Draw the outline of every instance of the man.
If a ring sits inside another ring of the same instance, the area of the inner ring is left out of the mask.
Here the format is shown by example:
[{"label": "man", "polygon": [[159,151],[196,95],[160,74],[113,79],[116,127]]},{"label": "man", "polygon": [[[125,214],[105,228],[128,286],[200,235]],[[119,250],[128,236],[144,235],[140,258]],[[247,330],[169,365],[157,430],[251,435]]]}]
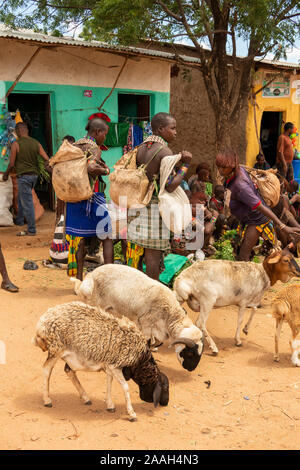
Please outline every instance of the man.
[{"label": "man", "polygon": [[[164,225],[158,210],[158,193],[155,189],[152,198],[150,202],[142,212],[133,216],[131,210],[129,211],[127,240],[131,243],[135,244],[138,250],[143,249],[147,275],[152,278],[158,280],[160,269],[160,262],[163,252],[169,248],[169,236],[167,229]],[[162,159],[167,156],[174,154],[168,147],[169,143],[173,142],[177,135],[176,126],[176,120],[169,114],[161,112],[154,116],[151,123],[153,135],[149,136],[139,147],[136,160],[138,166],[148,164],[146,171],[147,176],[150,182],[156,179],[157,189],[159,185],[160,166]],[[168,179],[166,186],[166,190],[170,192],[174,191],[181,183],[187,172],[192,156],[188,151],[182,151],[181,166],[177,172]],[[138,215],[140,224],[135,227],[134,220]],[[138,227],[140,230],[138,234]]]},{"label": "man", "polygon": [[281,136],[280,134],[277,145],[277,151],[276,164],[279,174],[283,176],[289,182],[294,179],[294,175],[292,163],[294,154],[293,145],[291,140],[289,136],[293,133],[294,124],[288,121],[284,126],[284,132]]},{"label": "man", "polygon": [[16,234],[20,236],[26,235],[31,236],[36,236],[36,229],[35,214],[32,195],[32,191],[37,181],[39,173],[38,158],[39,154],[48,164],[49,158],[39,142],[29,136],[28,125],[22,122],[16,125],[16,132],[18,139],[11,145],[10,162],[3,176],[3,180],[6,181],[12,168],[14,167],[17,175],[18,187],[18,213],[15,221],[16,225],[24,225],[24,216],[26,219],[28,227],[27,231],[22,231]]},{"label": "man", "polygon": [[68,276],[75,276],[82,281],[83,277],[83,271],[84,261],[87,251],[87,246],[95,236],[99,237],[103,243],[104,264],[113,263],[113,244],[111,234],[112,230],[105,199],[104,191],[106,185],[102,179],[102,175],[108,175],[110,170],[101,157],[101,149],[108,131],[108,124],[100,118],[96,118],[89,121],[86,127],[87,133],[86,137],[78,140],[73,145],[80,148],[86,155],[88,159],[88,171],[91,187],[94,193],[91,199],[82,201],[75,203],[67,203],[66,214],[66,232],[69,245]]},{"label": "man", "polygon": [[254,166],[255,169],[266,170],[270,169],[270,165],[267,163],[263,154],[259,153],[256,157],[256,162]]}]

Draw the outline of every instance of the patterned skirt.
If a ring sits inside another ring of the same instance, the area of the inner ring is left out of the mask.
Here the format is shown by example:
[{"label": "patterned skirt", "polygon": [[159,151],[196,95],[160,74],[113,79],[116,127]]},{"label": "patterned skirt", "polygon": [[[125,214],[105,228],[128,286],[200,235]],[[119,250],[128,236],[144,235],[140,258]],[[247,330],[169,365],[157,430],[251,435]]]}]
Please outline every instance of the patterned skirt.
[{"label": "patterned skirt", "polygon": [[[265,241],[269,241],[274,247],[276,243],[276,236],[273,224],[274,223],[270,220],[260,225],[257,225],[256,228],[260,235]],[[241,236],[241,241],[243,240],[245,233],[246,229],[248,225],[243,226],[240,223],[237,229],[237,233]]]},{"label": "patterned skirt", "polygon": [[170,249],[170,232],[163,222],[159,212],[158,201],[158,196],[154,194],[151,199],[150,203],[145,207],[141,209],[128,209],[127,241],[134,243],[144,248],[164,251]]}]

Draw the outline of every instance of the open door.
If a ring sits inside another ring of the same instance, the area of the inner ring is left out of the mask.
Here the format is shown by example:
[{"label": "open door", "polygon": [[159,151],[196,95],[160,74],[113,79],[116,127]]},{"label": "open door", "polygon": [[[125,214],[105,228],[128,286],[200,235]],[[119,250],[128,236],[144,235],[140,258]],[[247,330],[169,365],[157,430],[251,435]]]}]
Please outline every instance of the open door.
[{"label": "open door", "polygon": [[[29,135],[39,141],[45,150],[49,157],[53,155],[52,138],[51,113],[50,94],[15,93],[11,93],[8,98],[8,109],[10,112],[14,112],[19,109],[22,119],[28,125],[29,131]],[[35,190],[42,204],[52,210],[55,208],[55,199],[51,181],[48,183],[38,181],[36,185]]]},{"label": "open door", "polygon": [[264,153],[266,160],[272,168],[276,162],[277,144],[278,138],[281,133],[283,116],[283,112],[264,111],[262,117],[260,133],[260,138],[262,149]]}]

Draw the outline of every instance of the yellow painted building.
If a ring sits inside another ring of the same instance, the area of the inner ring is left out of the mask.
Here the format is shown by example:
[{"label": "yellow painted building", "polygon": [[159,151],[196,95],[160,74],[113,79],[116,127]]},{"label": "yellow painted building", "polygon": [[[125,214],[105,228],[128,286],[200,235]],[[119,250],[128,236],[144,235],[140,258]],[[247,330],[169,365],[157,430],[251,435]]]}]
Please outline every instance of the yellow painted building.
[{"label": "yellow painted building", "polygon": [[[247,141],[246,158],[246,164],[252,167],[256,160],[256,156],[259,152],[259,138],[267,161],[273,166],[276,158],[276,148],[278,137],[283,131],[284,123],[289,122],[294,123],[297,128],[299,134],[300,124],[300,67],[295,64],[285,64],[282,62],[272,63],[265,60],[263,65],[258,65],[255,75],[253,90],[256,94],[254,99],[249,100],[249,110],[246,125],[246,137]],[[298,135],[297,140],[297,148],[300,152],[300,140]]]}]

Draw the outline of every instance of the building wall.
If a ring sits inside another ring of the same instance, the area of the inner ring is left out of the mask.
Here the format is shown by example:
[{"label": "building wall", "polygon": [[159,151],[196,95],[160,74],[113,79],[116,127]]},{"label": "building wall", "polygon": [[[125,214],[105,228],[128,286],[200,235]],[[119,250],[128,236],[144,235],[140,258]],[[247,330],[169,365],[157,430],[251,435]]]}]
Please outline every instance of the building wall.
[{"label": "building wall", "polygon": [[[92,49],[84,48],[67,47],[45,50],[41,51],[17,84],[13,93],[50,94],[53,153],[57,150],[64,135],[71,134],[77,139],[84,135],[88,117],[95,112],[109,93],[114,83],[121,66],[125,58],[114,54],[98,52]],[[150,119],[156,112],[163,111],[168,112],[170,103],[170,64],[161,60],[143,59],[138,58],[134,60],[129,60],[124,69],[115,89],[104,105],[102,110],[111,118],[112,122],[118,122],[118,93],[143,94],[150,95]],[[16,41],[0,39],[0,82],[5,90],[9,89],[18,74],[26,64],[36,48]],[[111,169],[122,154],[122,148],[117,147],[103,152],[103,158]],[[86,97],[83,92],[88,89],[92,91],[92,97]],[[5,170],[0,166],[0,171]]]},{"label": "building wall", "polygon": [[[216,153],[216,149],[215,120],[214,113],[209,102],[205,87],[200,70],[192,69],[181,69],[178,76],[171,78],[171,94],[170,111],[175,117],[177,121],[177,136],[176,143],[172,144],[172,149],[175,151],[187,150],[192,152],[193,156],[193,164],[190,172],[194,171],[197,164],[204,161],[208,162],[213,169]],[[234,128],[231,134],[232,145],[236,148],[239,153],[241,161],[245,163],[246,151],[246,130],[247,108],[242,111],[238,125]]]},{"label": "building wall", "polygon": [[[290,93],[290,97],[263,97],[261,92],[256,95],[256,99],[257,105],[256,110],[257,132],[260,137],[260,131],[262,116],[264,111],[283,112],[283,120],[286,122],[293,122],[299,131],[300,125],[300,109],[299,100],[296,99],[296,84],[297,80],[300,80],[300,76],[295,75],[291,73],[291,77],[290,81],[291,85]],[[256,134],[256,128],[254,118],[254,108],[250,101],[249,104],[249,109],[246,126],[247,143],[246,160],[248,166],[253,166],[257,155],[259,151],[259,145]],[[261,72],[258,79],[256,81],[254,90],[257,91],[262,87],[262,82],[263,72]],[[298,149],[300,146],[300,142],[298,137]]]},{"label": "building wall", "polygon": [[[111,53],[103,52],[89,47],[57,47],[53,46],[43,48],[33,61],[22,77],[22,82],[69,85],[111,88],[126,57]],[[147,90],[166,92],[170,92],[170,63],[162,60],[137,57],[129,59],[118,82],[118,87],[126,89]],[[31,45],[14,40],[0,38],[0,80],[14,80],[36,50],[38,45]]]}]

